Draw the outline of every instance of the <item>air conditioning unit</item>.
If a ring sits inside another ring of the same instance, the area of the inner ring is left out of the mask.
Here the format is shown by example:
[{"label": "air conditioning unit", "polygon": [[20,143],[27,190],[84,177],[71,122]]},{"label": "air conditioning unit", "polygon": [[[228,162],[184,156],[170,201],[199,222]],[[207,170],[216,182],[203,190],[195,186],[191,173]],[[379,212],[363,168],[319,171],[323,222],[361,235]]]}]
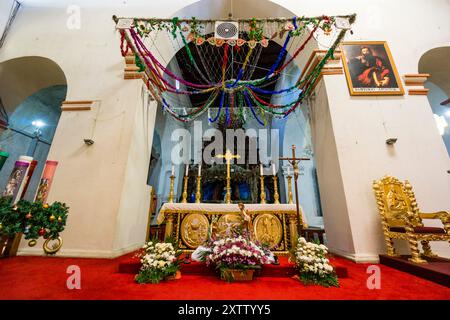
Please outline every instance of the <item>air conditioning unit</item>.
[{"label": "air conditioning unit", "polygon": [[215,38],[217,39],[230,40],[237,40],[239,35],[239,27],[238,22],[228,21],[216,21],[215,24]]}]

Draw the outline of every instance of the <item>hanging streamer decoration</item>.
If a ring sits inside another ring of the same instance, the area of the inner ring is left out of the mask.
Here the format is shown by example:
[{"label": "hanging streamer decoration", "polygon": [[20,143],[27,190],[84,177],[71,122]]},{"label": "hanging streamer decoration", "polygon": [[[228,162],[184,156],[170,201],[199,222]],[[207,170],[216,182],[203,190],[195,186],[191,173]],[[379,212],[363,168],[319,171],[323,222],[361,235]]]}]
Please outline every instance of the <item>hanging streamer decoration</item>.
[{"label": "hanging streamer decoration", "polygon": [[[244,118],[245,110],[249,110],[260,125],[265,125],[265,113],[269,114],[277,118],[285,118],[296,109],[313,90],[322,70],[328,59],[333,59],[335,50],[349,29],[340,29],[335,26],[335,18],[347,19],[350,24],[354,22],[356,15],[342,16],[296,17],[289,19],[268,18],[264,19],[246,19],[237,21],[239,28],[237,39],[226,40],[214,37],[214,20],[184,19],[153,19],[133,18],[133,23],[129,27],[120,28],[121,40],[120,50],[123,56],[133,54],[139,71],[143,72],[146,85],[156,100],[161,103],[163,110],[179,121],[188,122],[196,119],[208,111],[208,120],[213,123],[225,112],[226,124],[231,123],[234,117]],[[317,33],[322,30],[324,35],[330,35],[333,29],[337,30],[326,53],[316,65],[302,73],[296,82],[284,88],[279,88],[278,81],[304,50]],[[261,75],[259,60],[269,46],[272,40],[283,44],[272,64]],[[171,43],[176,54],[178,65],[166,62],[156,42],[165,39]],[[121,18],[114,17],[114,21],[119,24]],[[189,74],[182,74],[183,67]],[[272,103],[272,101],[283,101],[283,103]],[[218,111],[209,112],[213,108]]]}]

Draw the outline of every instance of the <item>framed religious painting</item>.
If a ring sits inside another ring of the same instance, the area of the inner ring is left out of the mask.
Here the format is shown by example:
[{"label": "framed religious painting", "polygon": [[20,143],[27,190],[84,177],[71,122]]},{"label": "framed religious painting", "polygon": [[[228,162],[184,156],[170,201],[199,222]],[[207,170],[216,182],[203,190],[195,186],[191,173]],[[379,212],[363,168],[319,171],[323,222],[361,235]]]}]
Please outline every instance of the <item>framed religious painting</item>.
[{"label": "framed religious painting", "polygon": [[351,95],[404,95],[404,90],[400,78],[388,46],[386,41],[362,41],[360,42],[343,42],[341,45],[342,59],[348,87]]}]

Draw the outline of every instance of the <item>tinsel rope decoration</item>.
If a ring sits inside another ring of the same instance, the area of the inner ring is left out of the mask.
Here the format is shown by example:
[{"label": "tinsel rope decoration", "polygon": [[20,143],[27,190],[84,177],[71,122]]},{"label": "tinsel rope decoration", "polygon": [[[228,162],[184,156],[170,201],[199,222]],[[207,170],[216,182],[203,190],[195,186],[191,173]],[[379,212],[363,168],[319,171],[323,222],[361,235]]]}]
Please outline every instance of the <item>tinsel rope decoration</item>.
[{"label": "tinsel rope decoration", "polygon": [[[125,56],[130,49],[135,55],[136,65],[144,72],[146,85],[166,111],[177,120],[187,122],[196,119],[207,110],[218,105],[217,114],[208,120],[212,122],[217,121],[225,108],[225,120],[228,124],[235,116],[235,109],[239,110],[236,116],[243,117],[243,108],[247,107],[258,122],[263,125],[264,114],[269,113],[277,117],[286,117],[298,107],[314,88],[323,67],[329,58],[333,59],[334,51],[345,35],[346,29],[341,30],[325,55],[315,67],[289,87],[276,90],[266,89],[277,81],[279,76],[297,57],[304,49],[319,28],[329,35],[337,17],[346,18],[351,25],[355,21],[355,15],[344,16],[294,17],[290,19],[280,19],[276,18],[239,20],[240,25],[248,28],[248,40],[220,40],[202,35],[201,29],[208,24],[213,24],[215,20],[185,19],[148,19],[134,18],[134,24],[128,29],[121,30],[121,53]],[[196,74],[194,81],[199,80],[204,83],[196,83],[185,79],[162,64],[148,48],[144,41],[151,32],[162,32],[169,32],[171,39],[180,39],[187,56],[183,61],[188,71]],[[277,23],[279,29],[276,33],[282,38],[286,35],[283,45],[275,61],[263,78],[255,79],[248,78],[253,74],[254,65],[258,62],[260,50],[254,55],[254,47],[259,46],[267,47],[268,41],[273,41],[273,36],[265,37],[263,24]],[[180,115],[171,104],[172,96],[185,95],[189,96],[200,95],[203,102],[183,107],[185,113]],[[215,60],[206,61],[204,54],[199,47],[215,45],[221,57],[220,66],[210,64]],[[241,65],[236,71],[235,79],[228,77],[229,71],[234,62],[234,52],[239,53],[243,45],[248,45],[248,51],[240,57]],[[286,55],[292,48],[287,48],[293,37],[304,36],[303,42],[294,49],[291,57]],[[283,104],[276,104],[266,101],[272,97],[292,96],[289,101]],[[196,61],[189,44],[191,41],[197,48],[197,54],[200,58],[202,70]],[[219,67],[221,78],[214,80],[212,70]],[[253,60],[250,70],[245,72],[251,58]],[[189,37],[185,37],[184,32],[190,32]],[[185,85],[183,89],[179,89],[179,84]],[[203,99],[203,95],[208,95],[207,100]],[[113,17],[117,24],[119,18]]]}]

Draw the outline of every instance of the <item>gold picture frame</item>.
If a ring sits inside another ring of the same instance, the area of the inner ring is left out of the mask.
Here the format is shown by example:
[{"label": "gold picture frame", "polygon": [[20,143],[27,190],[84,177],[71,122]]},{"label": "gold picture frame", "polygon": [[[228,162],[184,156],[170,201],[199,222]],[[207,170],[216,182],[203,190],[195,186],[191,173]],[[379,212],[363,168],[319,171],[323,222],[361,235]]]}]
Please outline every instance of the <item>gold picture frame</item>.
[{"label": "gold picture frame", "polygon": [[344,69],[350,95],[355,96],[386,95],[404,95],[404,89],[389,48],[386,41],[350,41],[348,42],[342,42],[340,46],[342,57],[342,62]]}]

